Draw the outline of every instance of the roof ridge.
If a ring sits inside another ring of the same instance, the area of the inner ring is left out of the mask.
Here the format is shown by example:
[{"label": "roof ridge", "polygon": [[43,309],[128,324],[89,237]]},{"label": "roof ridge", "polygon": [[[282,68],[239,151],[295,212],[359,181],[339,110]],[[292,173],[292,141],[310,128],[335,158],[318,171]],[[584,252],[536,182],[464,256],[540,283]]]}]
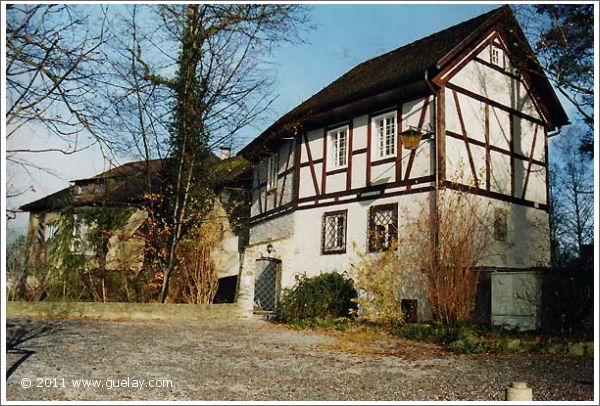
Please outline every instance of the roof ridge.
[{"label": "roof ridge", "polygon": [[510,6],[505,5],[458,23],[435,32],[427,36],[401,46],[382,54],[366,60],[355,65],[336,79],[303,101],[294,108],[292,108],[289,112],[293,111],[294,109],[303,105],[304,103],[320,93],[335,83],[340,81],[360,67],[384,58],[388,57],[392,54],[420,45],[426,41],[430,41],[436,38],[436,36],[461,26],[467,25],[478,19],[486,20],[502,10],[507,8]]}]

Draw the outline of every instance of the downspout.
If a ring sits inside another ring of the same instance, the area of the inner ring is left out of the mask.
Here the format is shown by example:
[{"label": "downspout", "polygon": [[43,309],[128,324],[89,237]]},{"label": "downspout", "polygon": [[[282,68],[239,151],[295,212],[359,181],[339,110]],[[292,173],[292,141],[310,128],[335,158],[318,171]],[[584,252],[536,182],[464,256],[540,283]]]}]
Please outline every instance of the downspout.
[{"label": "downspout", "polygon": [[433,262],[434,272],[437,271],[439,259],[438,239],[439,231],[439,212],[438,208],[439,202],[439,187],[440,183],[439,178],[439,165],[438,160],[439,156],[438,149],[438,138],[439,134],[438,117],[438,98],[435,90],[428,77],[428,70],[425,70],[424,75],[424,80],[432,92],[434,104],[434,124],[435,128],[434,133],[434,149],[433,147],[435,177],[433,211],[432,215],[433,219],[433,241],[434,253]]}]

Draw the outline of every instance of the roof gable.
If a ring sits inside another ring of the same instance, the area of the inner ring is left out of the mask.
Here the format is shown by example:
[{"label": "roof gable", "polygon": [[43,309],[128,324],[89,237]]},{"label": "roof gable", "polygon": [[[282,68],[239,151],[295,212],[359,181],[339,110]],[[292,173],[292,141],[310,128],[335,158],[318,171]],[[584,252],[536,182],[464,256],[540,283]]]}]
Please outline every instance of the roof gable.
[{"label": "roof gable", "polygon": [[[255,150],[265,142],[290,132],[301,126],[306,119],[312,115],[347,104],[359,99],[375,95],[397,87],[420,81],[426,82],[425,75],[431,78],[441,70],[462,52],[466,47],[473,46],[485,31],[504,23],[512,36],[511,41],[519,44],[521,52],[526,52],[529,56],[533,54],[509,7],[504,6],[433,34],[387,53],[361,63],[283,116],[243,149],[239,153],[248,159]],[[536,80],[533,85],[542,87],[541,95],[547,98],[553,107],[557,125],[567,124],[568,120],[546,77],[533,56],[529,69],[536,69]]]}]

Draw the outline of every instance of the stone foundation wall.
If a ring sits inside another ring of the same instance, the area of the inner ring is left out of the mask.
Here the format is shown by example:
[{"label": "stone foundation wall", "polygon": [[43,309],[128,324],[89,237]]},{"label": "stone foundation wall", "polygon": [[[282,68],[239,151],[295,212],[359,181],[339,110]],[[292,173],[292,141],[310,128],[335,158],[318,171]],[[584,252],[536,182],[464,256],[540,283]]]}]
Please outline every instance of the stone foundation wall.
[{"label": "stone foundation wall", "polygon": [[212,320],[243,319],[252,317],[252,308],[244,307],[243,304],[234,303],[199,305],[189,304],[132,303],[111,302],[107,303],[85,302],[30,302],[8,301],[6,307],[7,317],[32,317],[70,319],[77,318],[99,320],[178,320],[185,321]]}]

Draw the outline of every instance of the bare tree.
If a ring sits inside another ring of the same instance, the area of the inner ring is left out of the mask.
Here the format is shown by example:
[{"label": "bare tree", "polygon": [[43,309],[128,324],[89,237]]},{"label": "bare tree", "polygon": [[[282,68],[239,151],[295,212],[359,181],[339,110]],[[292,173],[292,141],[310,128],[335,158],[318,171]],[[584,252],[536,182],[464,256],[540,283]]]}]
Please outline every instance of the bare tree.
[{"label": "bare tree", "polygon": [[581,150],[593,157],[594,95],[594,6],[590,4],[539,4],[537,5],[523,5],[515,6],[516,12],[527,36],[532,44],[537,59],[554,86],[574,108],[586,127],[586,130],[581,138]]},{"label": "bare tree", "polygon": [[[100,74],[97,68],[101,54],[99,49],[106,41],[105,31],[106,15],[101,15],[99,24],[89,25],[88,16],[84,15],[81,8],[68,5],[38,4],[33,5],[7,5],[6,66],[7,90],[7,103],[6,118],[8,139],[24,126],[30,124],[40,124],[68,145],[64,148],[33,150],[7,150],[8,156],[22,152],[59,152],[65,154],[72,154],[88,146],[79,136],[85,131],[94,136],[93,142],[108,143],[108,139],[97,131],[97,122],[101,117],[94,91]],[[97,33],[90,32],[89,26],[99,27]]]},{"label": "bare tree", "polygon": [[556,153],[561,159],[551,167],[551,220],[553,239],[557,242],[556,247],[559,251],[559,258],[579,257],[582,251],[582,247],[593,242],[594,228],[594,208],[593,173],[591,163],[582,158],[573,141],[578,139],[578,130],[576,126],[565,133],[551,145],[556,149]]},{"label": "bare tree", "polygon": [[[177,245],[192,224],[201,222],[212,206],[214,174],[211,170],[211,149],[228,140],[259,118],[271,103],[271,81],[262,68],[262,59],[277,41],[297,39],[297,29],[305,20],[301,7],[292,5],[205,5],[166,5],[151,8],[162,23],[158,28],[167,35],[164,44],[169,44],[171,49],[163,49],[153,40],[145,50],[140,45],[143,39],[135,34],[130,54],[135,57],[131,64],[134,81],[129,88],[158,90],[165,95],[173,114],[160,116],[163,127],[169,130],[169,157],[172,188],[169,214],[170,240],[165,264],[161,300],[166,301],[169,278],[176,264]],[[168,61],[164,64],[151,63],[147,52],[162,56]],[[168,66],[169,59],[174,60],[175,74]],[[132,31],[136,33],[135,15],[132,14]],[[173,49],[177,50],[177,57],[173,59]],[[138,100],[137,112],[142,111]],[[158,106],[148,106],[149,111]],[[140,121],[140,131],[144,132]]]}]

